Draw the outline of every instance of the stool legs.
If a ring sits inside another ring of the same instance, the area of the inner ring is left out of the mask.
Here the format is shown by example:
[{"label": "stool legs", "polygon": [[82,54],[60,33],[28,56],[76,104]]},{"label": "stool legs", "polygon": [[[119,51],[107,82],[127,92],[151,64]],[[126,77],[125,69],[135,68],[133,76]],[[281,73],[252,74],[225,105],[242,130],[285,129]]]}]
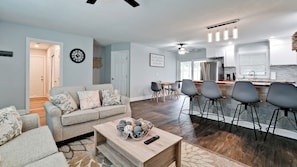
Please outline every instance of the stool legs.
[{"label": "stool legs", "polygon": [[[230,131],[232,131],[233,122],[234,122],[236,115],[237,113],[237,122],[236,126],[238,126],[239,118],[241,114],[245,111],[248,111],[248,105],[250,108],[251,112],[251,116],[253,124],[254,131],[255,137],[256,141],[257,140],[256,129],[255,123],[254,116],[253,112],[255,112],[256,117],[258,124],[260,133],[261,131],[261,126],[259,120],[259,119],[255,106],[250,104],[251,105],[247,104],[238,104],[235,111],[233,118],[231,122]],[[244,110],[241,109],[242,106],[244,106]],[[238,109],[239,106],[239,111]],[[253,109],[254,107],[254,111]]]},{"label": "stool legs", "polygon": [[219,100],[215,99],[210,99],[206,100],[204,105],[203,110],[201,114],[201,116],[202,118],[205,111],[206,105],[208,105],[207,113],[205,114],[207,114],[206,119],[208,116],[209,110],[211,106],[216,109],[218,121],[218,126],[219,124],[219,120],[220,122],[219,115],[220,117],[219,113],[219,109],[218,104],[219,103],[222,116],[223,120],[224,124],[225,123],[225,119],[223,111],[221,102]]},{"label": "stool legs", "polygon": [[274,134],[276,124],[279,111],[279,109],[275,109],[271,118],[269,125],[267,129],[266,136],[265,134],[264,141],[265,141],[269,132],[270,127],[274,117],[276,110],[277,112],[274,125],[273,134]]},{"label": "stool legs", "polygon": [[[200,103],[197,96],[193,96],[195,97],[188,97],[190,98],[189,103],[189,114],[194,114],[192,113],[193,109],[193,102],[195,98],[197,98],[198,106],[201,113],[201,108]],[[185,101],[187,97],[185,97],[183,101],[182,107],[181,107],[178,119],[180,119],[180,116],[182,112]]]}]

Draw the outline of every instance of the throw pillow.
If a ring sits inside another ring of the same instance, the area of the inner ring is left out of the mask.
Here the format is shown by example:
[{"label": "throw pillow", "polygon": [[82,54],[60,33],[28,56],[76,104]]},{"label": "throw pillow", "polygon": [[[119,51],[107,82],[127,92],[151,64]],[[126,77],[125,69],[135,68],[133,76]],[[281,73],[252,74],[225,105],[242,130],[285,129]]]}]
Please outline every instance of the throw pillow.
[{"label": "throw pillow", "polygon": [[13,106],[9,106],[11,107],[4,108],[0,110],[0,146],[4,144],[22,133],[22,121],[19,113],[17,112],[15,107]]},{"label": "throw pillow", "polygon": [[99,97],[99,91],[78,91],[77,93],[79,97],[80,102],[80,106],[81,110],[89,109],[94,108],[102,106],[101,105]]},{"label": "throw pillow", "polygon": [[52,97],[50,97],[50,101],[55,105],[62,110],[62,114],[68,114],[74,111],[78,108],[76,103],[72,97],[68,92],[63,92],[65,93],[58,94]]},{"label": "throw pillow", "polygon": [[116,105],[121,104],[120,97],[120,95],[111,90],[107,89],[103,89],[102,92],[102,96],[103,100],[102,104],[103,106]]}]

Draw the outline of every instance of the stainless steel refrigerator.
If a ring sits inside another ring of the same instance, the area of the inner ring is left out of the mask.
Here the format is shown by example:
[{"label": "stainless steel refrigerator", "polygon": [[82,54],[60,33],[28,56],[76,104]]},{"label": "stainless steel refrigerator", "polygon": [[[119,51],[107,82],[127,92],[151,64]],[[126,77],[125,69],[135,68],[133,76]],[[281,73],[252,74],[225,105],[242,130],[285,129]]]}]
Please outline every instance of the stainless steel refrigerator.
[{"label": "stainless steel refrigerator", "polygon": [[219,81],[224,80],[224,70],[223,63],[222,63],[219,61],[209,61],[205,62],[201,62],[200,64],[201,72],[201,80],[210,80]]}]

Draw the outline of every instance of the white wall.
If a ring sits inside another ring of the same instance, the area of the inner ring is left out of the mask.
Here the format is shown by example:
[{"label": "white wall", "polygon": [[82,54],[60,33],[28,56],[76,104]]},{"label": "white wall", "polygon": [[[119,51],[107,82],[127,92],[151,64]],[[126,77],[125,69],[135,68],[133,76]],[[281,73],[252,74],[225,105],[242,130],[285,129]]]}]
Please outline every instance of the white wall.
[{"label": "white wall", "polygon": [[[131,43],[130,50],[130,95],[131,101],[146,99],[151,97],[151,91],[150,86],[152,81],[157,81],[159,80],[163,82],[172,82],[176,81],[176,54],[158,49],[141,45],[142,44]],[[157,67],[153,67],[149,66],[149,54],[152,53],[159,54],[165,56],[165,67],[163,68]]]},{"label": "white wall", "polygon": [[[77,85],[88,85],[92,84],[92,71],[93,49],[93,39],[89,37],[85,37],[76,35],[53,31],[44,29],[21,25],[4,22],[0,21],[0,50],[13,51],[13,57],[0,57],[0,74],[1,78],[0,87],[0,108],[10,105],[15,105],[17,109],[21,109],[25,108],[26,98],[26,37],[53,41],[63,43],[62,64],[63,69],[62,78],[64,86]],[[84,62],[79,64],[72,62],[69,57],[69,53],[74,48],[81,48],[86,53],[86,58]]]}]

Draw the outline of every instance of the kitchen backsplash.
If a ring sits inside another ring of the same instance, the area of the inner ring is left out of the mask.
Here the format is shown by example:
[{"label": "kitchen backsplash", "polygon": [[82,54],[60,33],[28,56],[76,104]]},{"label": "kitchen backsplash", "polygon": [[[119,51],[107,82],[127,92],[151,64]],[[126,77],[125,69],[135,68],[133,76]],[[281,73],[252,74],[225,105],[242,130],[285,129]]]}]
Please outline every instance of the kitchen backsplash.
[{"label": "kitchen backsplash", "polygon": [[297,82],[297,65],[280,65],[276,66],[270,66],[270,71],[272,72],[276,72],[276,80],[279,81],[280,81]]},{"label": "kitchen backsplash", "polygon": [[[271,72],[275,72],[276,76],[275,82],[276,81],[282,81],[293,82],[297,82],[297,65],[276,65],[274,66],[270,66],[270,70]],[[227,79],[227,74],[230,74],[232,81],[232,74],[237,72],[235,67],[225,67],[224,70],[224,77],[226,81]]]}]

